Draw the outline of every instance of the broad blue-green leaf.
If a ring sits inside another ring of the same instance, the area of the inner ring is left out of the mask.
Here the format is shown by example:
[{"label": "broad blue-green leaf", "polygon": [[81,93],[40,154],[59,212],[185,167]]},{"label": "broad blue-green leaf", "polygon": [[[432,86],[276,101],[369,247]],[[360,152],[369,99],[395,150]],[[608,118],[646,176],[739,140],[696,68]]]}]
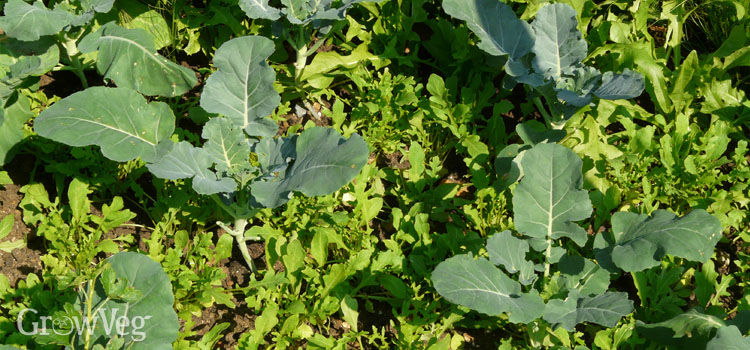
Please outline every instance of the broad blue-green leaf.
[{"label": "broad blue-green leaf", "polygon": [[633,312],[633,302],[627,298],[627,293],[621,292],[608,292],[600,295],[580,297],[576,291],[572,291],[566,300],[554,299],[549,301],[544,312],[544,319],[554,325],[558,325],[570,331],[574,330],[576,325],[585,322],[595,323],[610,328],[615,326],[621,317]]},{"label": "broad blue-green leaf", "polygon": [[157,177],[172,180],[192,178],[192,184],[193,188],[197,193],[207,195],[224,192],[232,192],[236,189],[237,184],[233,179],[227,178],[219,178],[214,172],[209,169],[214,164],[214,159],[209,155],[207,151],[201,148],[197,148],[185,141],[181,141],[175,145],[169,153],[156,162],[147,165],[149,171]]},{"label": "broad blue-green leaf", "polygon": [[225,118],[212,118],[203,126],[202,137],[208,140],[203,147],[209,158],[213,160],[217,171],[224,172],[249,165],[249,158],[251,147],[243,133],[242,130],[235,128],[230,121]]},{"label": "broad blue-green leaf", "polygon": [[658,265],[664,255],[668,254],[693,261],[704,262],[710,258],[714,247],[720,238],[722,229],[718,219],[701,209],[695,209],[680,219],[666,210],[657,210],[650,219],[648,215],[625,212],[619,212],[614,214],[612,218],[612,231],[614,238],[614,246],[612,250],[612,261],[620,268],[628,272],[640,271]]},{"label": "broad blue-green leaf", "polygon": [[636,321],[636,328],[639,334],[648,339],[655,342],[677,348],[701,348],[705,349],[708,342],[714,335],[716,329],[728,326],[726,322],[718,317],[702,313],[695,309],[691,309],[670,319],[658,323],[646,324],[640,321]]},{"label": "broad blue-green leaf", "polygon": [[283,175],[252,183],[252,195],[261,206],[273,208],[282,205],[289,199],[293,192],[300,192],[308,196],[326,195],[334,192],[352,180],[360,171],[367,161],[369,153],[368,147],[360,135],[354,134],[347,140],[342,137],[332,129],[328,128],[313,127],[302,132],[297,138],[295,144],[296,158]]},{"label": "broad blue-green leaf", "polygon": [[133,90],[125,88],[94,87],[73,94],[59,101],[41,113],[34,121],[34,130],[41,136],[72,146],[98,145],[107,158],[117,161],[128,161],[138,157],[148,162],[157,160],[167,151],[172,142],[168,140],[174,130],[175,117],[167,104],[160,102],[148,103],[145,98]]},{"label": "broad blue-green leaf", "polygon": [[[290,22],[294,24],[306,24],[312,21],[339,20],[345,19],[346,10],[355,4],[364,1],[378,2],[381,0],[344,0],[340,1],[328,0],[280,0],[285,7],[282,11]],[[339,5],[336,7],[333,5]]]},{"label": "broad blue-green leaf", "polygon": [[292,24],[304,24],[309,22],[316,12],[324,8],[330,7],[334,0],[281,0],[285,7],[281,10]]},{"label": "broad blue-green leaf", "polygon": [[177,65],[157,53],[153,38],[145,31],[141,29],[127,29],[112,23],[108,23],[82,39],[78,46],[82,53],[91,52],[98,49],[97,66],[99,73],[112,80],[116,85],[133,89],[145,95],[170,97],[182,95],[197,84],[197,78],[191,69]]},{"label": "broad blue-green leaf", "polygon": [[43,1],[36,1],[33,5],[29,4],[22,0],[10,0],[5,4],[4,11],[4,16],[0,17],[0,26],[5,32],[10,37],[25,41],[33,41],[38,40],[41,36],[58,34],[65,27],[71,24],[74,19],[74,15],[63,10],[57,9],[51,10],[45,7]]},{"label": "broad blue-green leaf", "polygon": [[615,74],[611,72],[605,72],[602,76],[602,84],[593,92],[599,98],[612,100],[619,99],[628,99],[640,96],[645,86],[645,81],[642,75],[629,69],[625,69],[621,74]]},{"label": "broad blue-green leaf", "polygon": [[276,20],[280,18],[281,12],[280,10],[270,6],[268,3],[268,0],[240,0],[239,3],[240,8],[245,12],[248,17],[253,19],[260,18],[265,19]]},{"label": "broad blue-green leaf", "polygon": [[5,108],[0,103],[0,114],[2,122],[0,125],[0,165],[7,163],[15,152],[15,146],[24,139],[24,124],[32,118],[34,114],[30,108],[30,101],[26,96],[19,94],[17,100]]},{"label": "broad blue-green leaf", "polygon": [[546,5],[540,9],[531,25],[535,35],[535,39],[532,51],[535,55],[532,62],[534,69],[539,73],[543,74],[547,79],[558,80],[563,74],[582,61],[587,56],[587,44],[577,27],[576,13],[574,9],[566,4],[559,3]]},{"label": "broad blue-green leaf", "polygon": [[561,258],[557,266],[564,281],[567,290],[577,290],[579,294],[583,296],[594,295],[599,295],[603,293],[608,289],[610,282],[610,276],[609,272],[605,270],[591,260],[578,256],[574,256],[566,255]]},{"label": "broad blue-green leaf", "polygon": [[82,0],[80,1],[82,8],[86,11],[93,11],[103,13],[109,12],[112,8],[115,0]]},{"label": "broad blue-green leaf", "polygon": [[[60,52],[55,40],[49,37],[46,37],[39,40],[31,42],[22,41],[10,38],[6,39],[0,47],[0,72],[10,73],[13,69],[12,67],[25,60],[35,59],[29,68],[23,69],[26,75],[15,78],[23,78],[29,75],[42,75],[48,72],[58,64]],[[18,75],[18,67],[16,67],[16,71],[14,75]]]},{"label": "broad blue-green leaf", "polygon": [[546,242],[540,246],[531,246],[536,250],[549,247],[553,240],[563,237],[570,237],[580,246],[585,245],[587,238],[585,231],[572,221],[584,220],[590,216],[592,208],[587,191],[581,189],[582,184],[581,159],[571,150],[561,145],[543,143],[535,146],[525,152],[521,162],[521,166],[524,176],[516,187],[513,199],[514,222],[517,230],[528,236]]},{"label": "broad blue-green leaf", "polygon": [[522,292],[520,284],[509,277],[487,260],[482,258],[476,259],[467,254],[460,254],[447,259],[439,264],[432,273],[431,279],[436,290],[449,301],[489,315],[497,315],[509,312],[509,320],[514,323],[528,323],[541,316],[545,307],[543,300],[536,292],[526,293]]},{"label": "broad blue-green leaf", "polygon": [[267,128],[257,128],[258,123],[264,118],[273,112],[280,102],[280,97],[273,87],[275,72],[265,61],[274,52],[274,45],[272,41],[266,38],[257,36],[246,36],[230,40],[222,44],[216,52],[213,61],[218,70],[209,77],[201,95],[200,106],[209,112],[223,114],[239,128],[244,129],[250,136],[273,136],[275,130],[269,135]]},{"label": "broad blue-green leaf", "polygon": [[723,320],[715,316],[704,314],[695,309],[691,309],[668,320],[657,323],[649,324],[639,324],[639,327],[655,329],[660,328],[669,328],[672,332],[671,337],[680,338],[690,335],[694,336],[703,335],[709,335],[713,329],[723,327],[727,324]]},{"label": "broad blue-green leaf", "polygon": [[160,12],[153,10],[143,11],[149,7],[142,5],[143,9],[139,8],[139,3],[135,2],[130,2],[121,8],[126,13],[138,14],[133,17],[121,22],[122,26],[129,29],[139,28],[146,31],[152,39],[154,44],[154,48],[159,50],[171,44],[173,39],[170,26]]},{"label": "broad blue-green leaf", "polygon": [[263,176],[273,177],[277,176],[281,178],[285,177],[286,171],[288,167],[296,157],[296,145],[297,135],[286,138],[264,138],[256,145],[254,151],[258,158]]},{"label": "broad blue-green leaf", "polygon": [[562,140],[565,136],[565,130],[560,130],[548,129],[545,125],[535,120],[529,120],[516,125],[516,131],[520,138],[527,144],[532,146],[543,142],[550,143],[556,143]]},{"label": "broad blue-green leaf", "polygon": [[[107,259],[117,278],[126,280],[128,285],[138,291],[137,298],[128,300],[107,298],[100,277],[97,281],[97,287],[93,293],[92,302],[100,317],[93,332],[92,341],[96,343],[105,342],[117,334],[117,327],[111,327],[107,330],[103,321],[108,321],[124,316],[130,321],[124,328],[122,333],[125,340],[125,348],[136,350],[147,350],[172,349],[172,342],[176,340],[180,326],[176,313],[173,308],[174,298],[169,278],[158,263],[145,255],[133,252],[120,252]],[[79,300],[85,300],[84,294],[79,294]],[[84,306],[77,302],[79,308]]]},{"label": "broad blue-green leaf", "polygon": [[534,44],[534,38],[528,24],[518,18],[509,6],[497,0],[443,0],[443,10],[453,17],[466,21],[467,25],[481,40],[477,47],[494,56],[509,55],[511,59],[517,59],[527,54]]},{"label": "broad blue-green leaf", "polygon": [[719,328],[715,337],[709,341],[706,347],[706,350],[743,350],[750,349],[750,338],[744,337],[736,326],[724,326],[726,327]]},{"label": "broad blue-green leaf", "polygon": [[[505,77],[507,77],[510,83],[519,82],[526,84],[532,87],[538,87],[545,84],[545,77],[541,74],[534,72],[531,66],[531,54],[517,59],[509,58],[505,65],[505,71],[510,75]],[[515,85],[509,85],[510,88]]]},{"label": "broad blue-green leaf", "polygon": [[526,241],[513,236],[508,230],[495,234],[488,239],[486,248],[488,252],[490,261],[496,265],[501,265],[511,274],[519,272],[519,280],[522,284],[527,285],[533,282],[536,278],[533,262],[526,260],[526,254],[529,250],[529,246]]},{"label": "broad blue-green leaf", "polygon": [[571,71],[559,78],[555,86],[558,98],[566,102],[575,106],[584,106],[590,103],[593,98],[592,94],[593,90],[597,88],[601,79],[601,73],[595,68],[582,65],[571,69]]},{"label": "broad blue-green leaf", "polygon": [[517,157],[522,152],[530,147],[528,145],[514,144],[510,144],[498,152],[494,165],[500,184],[505,188],[518,181],[518,179],[522,176]]}]

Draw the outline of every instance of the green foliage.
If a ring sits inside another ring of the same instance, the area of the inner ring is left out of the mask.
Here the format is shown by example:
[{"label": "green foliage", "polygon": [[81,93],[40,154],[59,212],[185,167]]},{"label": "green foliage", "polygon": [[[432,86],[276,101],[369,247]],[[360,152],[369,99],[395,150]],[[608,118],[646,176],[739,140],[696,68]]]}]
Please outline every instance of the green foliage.
[{"label": "green foliage", "polygon": [[42,184],[30,184],[23,187],[21,191],[24,195],[19,206],[23,211],[23,222],[36,227],[38,232],[49,242],[48,249],[56,253],[57,257],[47,262],[60,270],[61,278],[72,278],[76,274],[72,271],[64,271],[66,262],[77,268],[85,268],[100,252],[111,253],[116,253],[119,249],[117,242],[133,242],[133,236],[122,236],[115,239],[103,238],[104,235],[134,217],[134,213],[124,207],[123,199],[119,197],[114,197],[111,204],[104,204],[101,209],[101,216],[90,214],[91,202],[88,196],[91,192],[86,184],[74,178],[67,189],[68,205],[63,205],[58,198],[51,202],[48,192]]},{"label": "green foliage", "polygon": [[[691,349],[748,347],[750,199],[748,71],[748,1],[609,1],[567,0],[561,3],[487,0],[455,1],[158,0],[130,1],[94,0],[0,1],[0,162],[0,271],[0,343],[19,349],[87,348],[258,349],[315,348],[504,349]],[[143,316],[167,315],[162,326],[148,330],[152,343],[105,331],[100,321],[91,337],[28,335],[15,324],[24,309],[35,308],[22,323],[27,331],[40,316],[85,316],[90,301],[109,307],[120,303]],[[131,303],[151,290],[129,287],[134,279],[159,288],[161,301]],[[132,263],[109,263],[125,255]]]},{"label": "green foliage", "polygon": [[[616,269],[613,264],[629,273],[658,265],[664,255],[669,254],[703,262],[718,241],[721,228],[717,219],[702,210],[696,210],[680,219],[675,219],[675,215],[665,211],[657,211],[653,217],[620,211],[612,217],[612,233],[619,245],[606,248],[594,243],[600,250],[596,255],[597,263],[568,253],[564,247],[554,244],[566,238],[582,248],[589,241],[586,232],[574,222],[586,219],[592,211],[587,192],[579,188],[582,184],[581,159],[570,150],[557,144],[540,143],[518,155],[523,177],[515,188],[513,202],[515,226],[524,239],[514,237],[508,230],[488,238],[486,249],[490,259],[474,259],[470,253],[455,256],[440,263],[434,271],[431,278],[437,291],[450,301],[490,315],[510,313],[509,321],[515,323],[528,323],[541,317],[552,325],[573,330],[578,323],[589,322],[613,328],[620,318],[633,310],[633,306],[626,293],[608,291],[609,275],[604,269]],[[543,262],[537,265],[526,257],[529,247],[542,254]],[[520,284],[493,265],[500,265],[510,274],[521,271],[518,277]],[[544,271],[544,277],[535,282],[534,270]],[[551,266],[559,263],[559,274],[551,275]],[[531,292],[522,292],[521,285],[531,285]],[[540,297],[534,286],[541,287],[545,301]]]},{"label": "green foliage", "polygon": [[347,0],[339,1],[338,5],[334,0],[324,0],[320,1],[310,0],[282,0],[283,8],[279,9],[272,7],[268,4],[268,0],[240,0],[240,6],[249,18],[260,18],[274,20],[278,20],[282,13],[290,23],[301,25],[329,20],[340,20],[344,18],[347,9],[353,5],[366,0]]},{"label": "green foliage", "polygon": [[145,31],[141,29],[127,29],[120,27],[113,23],[107,23],[94,32],[82,38],[78,46],[81,53],[97,52],[97,69],[105,78],[110,79],[118,86],[132,89],[148,96],[156,95],[170,97],[182,95],[198,83],[193,70],[178,65],[157,54],[152,37]]},{"label": "green foliage", "polygon": [[42,1],[38,1],[33,4],[29,4],[22,0],[10,0],[5,4],[4,11],[4,15],[0,20],[0,25],[6,32],[11,37],[26,41],[33,41],[38,40],[40,36],[57,34],[65,27],[71,24],[74,19],[73,15],[64,10],[56,9],[53,10],[47,9]]},{"label": "green foliage", "polygon": [[90,280],[83,282],[79,288],[75,302],[64,305],[64,309],[57,312],[51,318],[61,321],[51,326],[55,331],[45,331],[33,336],[41,343],[67,345],[74,349],[106,348],[107,349],[168,349],[176,338],[179,326],[175,312],[172,308],[173,296],[168,277],[159,264],[142,254],[130,252],[121,252],[109,258]]},{"label": "green foliage", "polygon": [[278,128],[274,123],[266,118],[278,105],[280,101],[279,94],[271,87],[276,77],[273,69],[268,66],[265,61],[272,54],[274,49],[273,42],[260,37],[243,37],[229,40],[217,50],[214,59],[214,65],[219,69],[208,78],[202,94],[200,104],[208,112],[221,114],[231,121],[234,126],[240,130],[244,130],[249,136],[271,137],[275,135]]},{"label": "green foliage", "polygon": [[681,218],[676,218],[675,214],[662,210],[657,210],[651,217],[641,214],[621,212],[614,214],[612,218],[612,235],[615,243],[609,247],[602,247],[602,252],[599,259],[606,261],[610,260],[618,267],[628,272],[640,271],[658,265],[662,257],[666,254],[685,258],[692,261],[705,262],[710,258],[710,253],[720,238],[721,227],[718,220],[703,210],[698,209]]},{"label": "green foliage", "polygon": [[[519,246],[521,254],[513,258],[518,265],[526,265],[526,275],[519,273],[519,280],[527,286],[536,278],[529,276],[536,269],[544,272],[544,277],[539,283],[548,283],[552,264],[559,263],[567,251],[553,243],[566,236],[581,247],[587,242],[586,232],[573,222],[587,218],[591,212],[591,207],[585,191],[579,189],[581,182],[581,161],[572,151],[560,145],[541,143],[524,152],[520,162],[525,174],[517,186],[513,198],[515,228],[525,236],[525,240],[514,237],[507,231],[492,236],[488,241],[486,249],[492,263],[482,258],[475,260],[470,254],[453,257],[439,264],[431,276],[436,290],[450,301],[492,315],[510,312],[509,321],[515,323],[529,323],[542,316],[553,325],[559,325],[570,330],[581,322],[591,322],[613,327],[622,316],[632,312],[632,304],[625,293],[606,292],[608,281],[602,290],[586,290],[584,295],[576,286],[584,286],[597,280],[587,278],[581,284],[580,274],[566,275],[562,278],[575,282],[575,286],[569,289],[564,286],[558,293],[563,295],[568,290],[566,299],[552,299],[545,302],[534,288],[528,293],[521,292],[521,285],[493,265],[502,265],[510,274],[519,270],[498,254],[503,242]],[[525,252],[529,247],[543,254],[544,263],[536,267],[533,261],[527,261]],[[566,273],[577,269],[560,269]],[[580,262],[594,264],[582,258]]]},{"label": "green foliage", "polygon": [[158,102],[149,103],[139,94],[127,88],[92,87],[65,98],[44,111],[35,121],[34,128],[39,135],[73,146],[98,145],[107,158],[117,161],[128,161],[139,157],[147,161],[154,161],[161,158],[168,149],[169,143],[165,143],[174,131],[174,116],[167,104]]},{"label": "green foliage", "polygon": [[492,0],[481,0],[465,3],[452,0],[445,0],[443,4],[445,11],[452,16],[467,21],[469,26],[483,41],[477,46],[493,56],[508,55],[504,70],[509,74],[504,85],[511,88],[517,82],[524,83],[538,90],[547,101],[552,114],[548,116],[541,105],[540,110],[551,127],[560,128],[576,109],[591,103],[594,96],[604,99],[627,99],[639,96],[644,88],[643,76],[630,70],[625,70],[620,75],[609,72],[602,74],[595,68],[582,64],[587,54],[587,44],[578,28],[575,9],[565,4],[552,4],[543,6],[537,13],[533,22],[529,24],[518,19],[510,7]]}]

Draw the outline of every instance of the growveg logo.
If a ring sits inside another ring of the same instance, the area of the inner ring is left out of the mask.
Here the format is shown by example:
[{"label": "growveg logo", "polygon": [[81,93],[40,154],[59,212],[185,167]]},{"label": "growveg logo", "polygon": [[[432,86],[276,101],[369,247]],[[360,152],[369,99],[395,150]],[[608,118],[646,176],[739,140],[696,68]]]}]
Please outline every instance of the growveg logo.
[{"label": "growveg logo", "polygon": [[[146,339],[146,334],[143,330],[147,325],[152,316],[138,316],[128,317],[118,308],[101,308],[91,316],[62,316],[58,315],[52,316],[45,315],[39,316],[39,312],[31,307],[20,311],[16,323],[18,331],[25,335],[38,335],[45,336],[52,335],[67,336],[74,333],[80,336],[98,334],[102,335],[126,337],[137,343]],[[30,323],[23,324],[25,320],[29,320],[38,318]]]}]

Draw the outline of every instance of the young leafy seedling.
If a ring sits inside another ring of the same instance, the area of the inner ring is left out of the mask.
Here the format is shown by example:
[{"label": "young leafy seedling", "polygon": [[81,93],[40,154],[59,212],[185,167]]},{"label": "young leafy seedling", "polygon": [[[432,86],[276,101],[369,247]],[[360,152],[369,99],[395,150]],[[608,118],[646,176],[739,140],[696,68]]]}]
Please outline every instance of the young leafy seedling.
[{"label": "young leafy seedling", "polygon": [[[268,0],[240,0],[240,7],[250,19],[266,19],[276,21],[283,16],[290,25],[282,25],[282,35],[296,52],[296,58],[294,76],[296,86],[300,85],[304,70],[307,64],[307,60],[328,38],[332,34],[331,25],[338,21],[345,19],[346,11],[354,4],[365,1],[372,1],[377,2],[381,0],[345,0],[341,1],[329,0],[282,0],[281,3],[284,7],[280,9],[270,6]],[[310,45],[310,38],[315,36],[319,33],[324,35],[315,39],[314,44]]]},{"label": "young leafy seedling", "polygon": [[587,54],[587,44],[577,26],[576,11],[567,4],[547,4],[540,9],[531,24],[520,20],[509,6],[497,0],[443,0],[443,9],[451,16],[466,21],[467,25],[480,39],[479,48],[494,56],[508,56],[505,68],[507,75],[504,84],[509,89],[519,81],[529,86],[546,99],[550,113],[542,106],[538,97],[534,100],[549,125],[554,128],[562,128],[565,122],[577,109],[592,102],[595,97],[612,100],[638,97],[644,89],[644,80],[641,74],[627,69],[619,74],[609,72],[601,73],[596,68],[582,64]]},{"label": "young leafy seedling", "polygon": [[632,312],[633,306],[626,293],[609,291],[610,273],[619,271],[634,272],[658,265],[664,255],[668,254],[694,261],[705,262],[710,258],[713,248],[721,236],[721,227],[717,219],[699,208],[680,218],[664,210],[657,211],[653,216],[624,212],[613,214],[611,233],[597,235],[594,243],[596,261],[574,254],[564,247],[565,240],[583,248],[589,240],[586,231],[575,222],[590,218],[592,207],[588,192],[582,189],[582,160],[571,150],[558,144],[539,143],[525,151],[518,163],[521,178],[513,195],[513,219],[518,236],[506,231],[495,234],[488,239],[486,249],[489,259],[463,254],[452,257],[439,264],[431,276],[436,290],[449,301],[489,315],[507,314],[512,323],[528,323],[541,318],[552,324],[572,331],[578,323],[591,322],[607,327],[615,327],[619,318]]},{"label": "young leafy seedling", "polygon": [[[233,220],[232,224],[219,223],[229,234],[233,235],[248,265],[254,271],[254,265],[245,242],[258,237],[245,237],[245,227],[261,208],[275,208],[287,202],[294,192],[315,196],[333,193],[353,179],[367,162],[369,151],[362,137],[356,134],[346,140],[332,129],[316,127],[306,129],[299,135],[274,139],[278,127],[268,116],[279,105],[280,97],[273,87],[275,72],[265,61],[275,48],[271,40],[256,36],[248,36],[233,39],[225,43],[215,52],[214,65],[219,69],[207,79],[199,104],[207,111],[221,115],[211,118],[204,126],[201,136],[208,141],[199,147],[184,141],[174,144],[170,139],[175,127],[175,118],[170,108],[163,102],[149,102],[126,82],[126,87],[94,87],[71,95],[48,108],[35,121],[35,130],[39,135],[73,146],[98,145],[106,157],[120,162],[140,158],[145,161],[150,172],[157,177],[171,180],[192,179],[192,187],[197,193],[210,196]],[[113,71],[115,75],[138,76],[141,81],[135,88],[157,85],[163,77],[147,74],[148,70],[138,73],[134,72],[138,68],[122,65],[122,70]]]}]

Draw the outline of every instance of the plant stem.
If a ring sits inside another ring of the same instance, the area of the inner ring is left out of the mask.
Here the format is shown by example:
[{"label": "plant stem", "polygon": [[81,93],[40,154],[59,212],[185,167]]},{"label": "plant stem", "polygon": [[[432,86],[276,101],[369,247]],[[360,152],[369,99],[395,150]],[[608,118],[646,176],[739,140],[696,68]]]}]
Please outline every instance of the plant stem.
[{"label": "plant stem", "polygon": [[297,49],[297,56],[296,61],[294,65],[295,69],[294,77],[295,81],[295,85],[299,86],[302,74],[306,65],[308,49],[304,43]]},{"label": "plant stem", "polygon": [[[88,290],[86,296],[87,321],[85,322],[90,322],[92,315],[91,313],[92,309],[94,286],[92,286],[92,281],[88,281]],[[90,349],[91,332],[87,324],[86,327],[86,333],[84,347],[86,350]]]},{"label": "plant stem", "polygon": [[548,112],[546,110],[539,97],[533,97],[532,100],[535,105],[546,121],[547,121],[548,125],[552,125],[552,119]]},{"label": "plant stem", "polygon": [[244,235],[245,229],[248,223],[246,219],[235,219],[233,227],[229,227],[225,224],[221,222],[216,223],[225,230],[229,234],[233,236],[239,248],[241,253],[249,268],[251,273],[255,275],[256,269],[253,260],[247,248],[246,239]]}]

